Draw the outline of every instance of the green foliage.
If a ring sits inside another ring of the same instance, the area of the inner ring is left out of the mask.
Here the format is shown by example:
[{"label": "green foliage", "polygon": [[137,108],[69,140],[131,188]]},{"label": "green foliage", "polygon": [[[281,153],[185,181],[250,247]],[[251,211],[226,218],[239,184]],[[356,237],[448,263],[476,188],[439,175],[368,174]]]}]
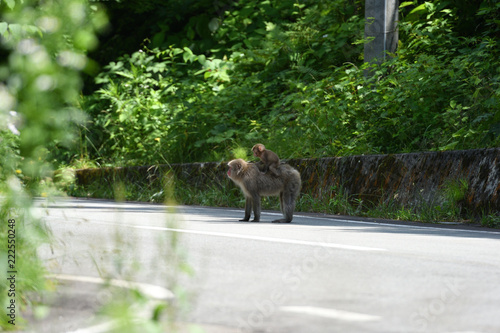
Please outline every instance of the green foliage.
[{"label": "green foliage", "polygon": [[[249,149],[256,141],[263,142],[283,158],[459,149],[499,146],[500,142],[500,96],[499,49],[493,26],[496,5],[485,0],[477,9],[478,17],[467,15],[462,7],[449,9],[445,2],[406,2],[401,5],[400,44],[397,54],[378,67],[362,63],[363,1],[310,2],[253,0],[237,2],[216,16],[190,20],[184,28],[198,32],[188,38],[193,45],[181,43],[164,48],[161,43],[153,42],[159,49],[141,51],[126,55],[109,64],[96,81],[101,87],[82,104],[92,121],[83,132],[82,150],[99,163],[120,165],[227,160],[237,148]],[[465,37],[459,15],[476,21],[483,34]],[[214,49],[202,48],[202,44],[219,45]],[[212,32],[204,36],[202,26]]]},{"label": "green foliage", "polygon": [[[294,1],[276,2],[260,1],[242,2],[225,12],[223,20],[213,35],[224,48],[210,51],[211,55],[195,54],[188,48],[173,47],[135,52],[109,64],[96,80],[101,88],[83,102],[83,106],[93,121],[85,127],[83,149],[101,164],[130,164],[165,163],[229,159],[231,151],[239,147],[251,147],[255,141],[265,141],[276,147],[291,139],[295,133],[289,133],[290,127],[310,126],[312,115],[301,115],[296,108],[301,108],[303,103],[297,100],[307,87],[326,77],[329,73],[328,67],[340,64],[345,61],[358,61],[362,46],[352,43],[361,38],[363,21],[357,14],[360,1],[348,6],[338,0],[333,8],[322,4],[300,5]],[[335,35],[343,40],[331,45]]]},{"label": "green foliage", "polygon": [[[307,193],[300,195],[296,205],[297,211],[323,212],[323,213],[339,215],[359,215],[363,213],[364,207],[362,200],[356,199],[349,195],[342,186],[333,186],[324,196],[318,197],[314,197]],[[278,202],[276,206],[280,206]]]},{"label": "green foliage", "polygon": [[497,215],[486,215],[482,217],[480,221],[481,225],[486,227],[493,228],[500,228],[500,217],[497,213]]},{"label": "green foliage", "polygon": [[[3,156],[0,160],[0,182],[4,184],[11,175],[20,174],[22,171],[17,167],[19,166],[21,157],[20,157],[18,148],[19,146],[19,137],[12,132],[11,130],[7,129],[0,129],[0,156]],[[12,119],[9,119],[6,117],[4,124],[6,123],[14,126]]]},{"label": "green foliage", "polygon": [[465,199],[468,189],[468,185],[466,179],[459,179],[455,180],[447,180],[433,198],[425,200],[421,198],[413,206],[405,206],[398,203],[392,199],[376,203],[373,207],[366,207],[362,211],[364,215],[369,216],[400,220],[413,221],[420,221],[424,222],[437,223],[445,221],[462,221],[472,218],[471,214],[463,208]]},{"label": "green foliage", "polygon": [[[15,319],[2,315],[0,322],[0,331],[18,329],[25,324],[21,312],[31,305],[37,313],[33,297],[51,287],[45,280],[45,268],[37,255],[37,249],[43,243],[50,241],[49,233],[42,222],[34,215],[32,194],[47,196],[47,184],[51,184],[52,168],[47,147],[69,144],[72,138],[69,124],[83,120],[84,115],[76,106],[82,84],[79,73],[89,67],[85,52],[96,45],[95,31],[104,24],[105,20],[96,6],[89,7],[84,0],[52,1],[43,2],[26,0],[24,1],[0,1],[0,51],[2,55],[0,62],[0,178],[0,237],[3,243],[0,249],[1,279],[6,282],[8,270],[16,271],[15,297],[11,292],[7,293],[8,283],[2,283],[0,289],[0,303],[4,309],[15,299],[16,308]],[[12,251],[15,244],[15,263],[9,261]],[[7,246],[7,235],[14,241]],[[16,220],[11,227],[8,220]]]},{"label": "green foliage", "polygon": [[[228,73],[232,67],[232,62],[195,55],[188,49],[171,48],[165,51],[149,50],[136,52],[130,56],[125,56],[107,66],[105,71],[96,80],[104,86],[84,102],[84,107],[88,106],[88,112],[92,115],[93,121],[85,132],[86,140],[95,149],[94,154],[103,163],[115,162],[121,164],[162,163],[195,160],[206,152],[201,143],[205,141],[216,144],[231,137],[231,132],[222,132],[221,116],[201,105],[203,96],[208,94],[208,98],[224,88],[225,82],[229,81]],[[213,150],[213,156],[206,154],[212,158],[217,158],[218,152]]]},{"label": "green foliage", "polygon": [[445,183],[442,192],[443,190],[444,201],[443,206],[451,208],[447,210],[453,212],[451,218],[456,218],[460,217],[461,211],[461,207],[466,197],[469,187],[467,181],[464,179],[458,179],[456,180],[452,180]]},{"label": "green foliage", "polygon": [[[403,205],[394,199],[383,199],[384,196],[374,202],[364,201],[349,193],[341,186],[334,186],[319,196],[313,196],[309,193],[301,193],[296,203],[296,211],[303,212],[317,212],[336,215],[358,216],[408,221],[417,221],[429,223],[439,223],[447,221],[466,223],[478,223],[486,227],[496,228],[500,227],[500,219],[498,214],[482,214],[474,216],[464,208],[464,200],[467,194],[468,186],[467,182],[462,179],[446,181],[433,198],[419,198],[413,205]],[[76,196],[84,196],[111,199],[119,197],[124,200],[162,203],[169,200],[184,205],[195,205],[225,207],[244,207],[245,200],[237,186],[225,186],[217,183],[201,188],[197,184],[183,182],[168,175],[162,179],[158,178],[146,183],[140,179],[126,178],[117,182],[106,180],[106,186],[102,186],[102,179],[92,181],[85,186],[71,187],[69,194]],[[278,197],[264,197],[262,201],[262,209],[277,211],[280,205]]]},{"label": "green foliage", "polygon": [[[146,40],[140,50],[113,60],[97,78],[98,90],[81,103],[90,120],[82,130],[80,160],[95,160],[98,165],[128,165],[221,160],[237,157],[250,158],[250,147],[256,142],[264,142],[283,158],[345,155],[495,147],[500,144],[500,76],[498,37],[498,5],[490,0],[477,3],[459,2],[454,7],[443,1],[409,1],[401,3],[399,28],[400,40],[397,52],[380,65],[363,64],[364,1],[305,2],[252,0],[211,7],[205,2],[200,2],[188,21],[161,13],[162,4],[155,2],[147,9],[166,16],[150,40]],[[394,202],[367,203],[354,201],[338,189],[333,189],[331,198],[323,201],[304,195],[297,205],[307,209],[346,214],[366,213],[390,218],[435,221],[461,217],[460,201],[452,198],[453,193],[464,192],[460,185],[446,184],[441,202],[423,204],[420,208],[399,206]],[[214,188],[204,199],[186,189],[183,202],[203,204],[228,202]],[[144,199],[161,200],[164,193],[138,189]],[[190,11],[190,1],[180,12]],[[174,21],[184,24],[174,30]],[[133,197],[136,190],[130,189],[127,195]],[[273,208],[273,202],[263,204]]]},{"label": "green foliage", "polygon": [[362,97],[361,106],[370,113],[363,125],[364,132],[375,151],[388,152],[461,149],[485,146],[494,146],[498,144],[498,136],[492,135],[491,130],[492,126],[499,121],[498,105],[499,91],[497,69],[489,65],[494,61],[491,53],[485,51],[497,43],[487,39],[472,49],[466,49],[463,41],[462,54],[447,58],[426,54],[417,56],[415,61],[407,62],[401,58],[394,59],[377,69],[376,77],[383,80],[372,90],[365,92]]}]

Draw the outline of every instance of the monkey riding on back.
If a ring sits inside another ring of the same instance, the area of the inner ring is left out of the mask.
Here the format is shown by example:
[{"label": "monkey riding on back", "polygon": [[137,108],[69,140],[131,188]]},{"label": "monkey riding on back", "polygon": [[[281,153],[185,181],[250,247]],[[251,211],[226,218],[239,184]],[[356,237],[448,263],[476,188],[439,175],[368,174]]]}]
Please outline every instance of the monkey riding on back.
[{"label": "monkey riding on back", "polygon": [[272,151],[268,150],[263,144],[257,144],[252,147],[252,151],[255,157],[258,157],[264,165],[263,173],[265,173],[269,170],[274,176],[279,176],[279,171],[280,160],[277,154]]},{"label": "monkey riding on back", "polygon": [[261,196],[279,196],[281,211],[283,214],[283,218],[272,221],[275,223],[288,223],[292,221],[296,200],[299,194],[301,186],[301,180],[299,172],[287,164],[279,164],[276,170],[277,176],[270,172],[262,173],[255,163],[248,163],[242,159],[234,159],[227,164],[229,168],[227,175],[234,183],[240,187],[246,199],[244,217],[241,221],[250,221],[251,212],[253,209],[254,217],[253,222],[260,222],[261,208]]}]

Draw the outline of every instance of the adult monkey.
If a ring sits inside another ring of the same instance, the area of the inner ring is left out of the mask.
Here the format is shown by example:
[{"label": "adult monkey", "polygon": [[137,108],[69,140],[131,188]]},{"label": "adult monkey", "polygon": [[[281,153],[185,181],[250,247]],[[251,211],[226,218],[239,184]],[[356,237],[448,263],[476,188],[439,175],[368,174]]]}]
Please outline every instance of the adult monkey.
[{"label": "adult monkey", "polygon": [[253,207],[254,217],[252,221],[256,222],[260,221],[261,207],[261,196],[275,196],[279,195],[281,210],[283,214],[283,218],[272,221],[275,223],[287,223],[292,221],[295,207],[295,203],[300,191],[301,184],[301,180],[299,172],[286,163],[279,166],[279,176],[274,176],[269,173],[262,174],[255,163],[248,163],[241,159],[235,159],[228,163],[229,169],[227,173],[228,177],[236,183],[242,190],[246,199],[245,210],[245,216],[241,221],[249,221]]}]

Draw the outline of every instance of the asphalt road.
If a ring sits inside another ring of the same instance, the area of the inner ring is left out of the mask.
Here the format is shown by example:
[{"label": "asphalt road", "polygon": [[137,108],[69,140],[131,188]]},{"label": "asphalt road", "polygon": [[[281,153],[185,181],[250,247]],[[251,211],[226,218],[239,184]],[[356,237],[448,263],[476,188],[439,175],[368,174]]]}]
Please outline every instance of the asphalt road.
[{"label": "asphalt road", "polygon": [[305,332],[500,332],[500,231],[448,226],[443,227],[428,224],[386,223],[297,214],[291,224],[271,224],[277,213],[264,212],[260,223],[238,222],[243,216],[243,210],[194,207],[165,208],[157,205],[69,199],[39,209],[56,242],[42,247],[39,252],[51,272],[62,284],[52,303],[51,315],[42,320],[33,321],[29,332],[104,332],[93,314],[107,297],[99,283],[99,278],[110,277],[116,281],[131,280],[142,283],[145,288],[160,288],[151,292],[167,299],[169,290],[174,292],[179,322],[196,324],[206,332]]}]

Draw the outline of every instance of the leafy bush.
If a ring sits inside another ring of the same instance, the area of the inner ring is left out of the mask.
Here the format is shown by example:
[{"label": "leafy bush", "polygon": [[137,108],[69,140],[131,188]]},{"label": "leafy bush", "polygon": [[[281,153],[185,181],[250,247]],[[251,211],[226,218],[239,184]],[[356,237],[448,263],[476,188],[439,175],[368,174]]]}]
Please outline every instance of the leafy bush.
[{"label": "leafy bush", "polygon": [[[110,63],[96,81],[102,87],[86,100],[83,106],[91,116],[92,122],[85,133],[85,149],[102,164],[112,163],[125,164],[179,162],[227,159],[235,149],[251,146],[255,140],[290,139],[276,134],[281,132],[280,123],[296,126],[294,119],[299,115],[292,109],[295,103],[290,96],[327,75],[325,68],[334,63],[350,60],[353,54],[360,55],[361,46],[357,45],[357,52],[350,52],[354,48],[347,40],[361,38],[362,19],[352,14],[359,6],[359,2],[346,13],[319,4],[306,8],[291,1],[282,3],[278,2],[255,1],[238,3],[240,10],[228,11],[222,24],[215,33],[220,43],[229,46],[219,59],[214,55],[222,51],[215,50],[212,56],[196,55],[188,48],[171,47],[165,50],[143,50]],[[329,45],[337,32],[344,40],[336,46]],[[333,59],[329,54],[338,50],[339,57]],[[318,54],[311,45],[322,48]],[[264,20],[281,19],[276,23]],[[313,20],[319,14],[322,20]]]},{"label": "leafy bush", "polygon": [[[101,88],[85,100],[84,107],[93,120],[85,132],[84,149],[101,164],[140,164],[224,160],[232,157],[233,152],[248,149],[257,141],[264,142],[283,158],[458,149],[498,146],[500,133],[498,43],[495,34],[495,4],[485,1],[480,6],[472,5],[478,16],[467,15],[462,7],[449,9],[444,2],[404,2],[401,10],[399,51],[380,66],[363,64],[363,1],[306,2],[253,0],[236,2],[215,20],[189,21],[188,30],[205,22],[211,33],[204,37],[199,33],[188,38],[193,45],[188,48],[184,44],[137,52],[124,56],[109,64],[96,80]],[[468,37],[459,15],[476,24],[482,33]],[[207,39],[218,48],[214,49],[201,48],[197,43]],[[163,46],[157,37],[152,45]]]},{"label": "leafy bush", "polygon": [[90,131],[86,132],[88,142],[96,149],[97,157],[105,163],[111,161],[124,164],[151,163],[167,163],[171,161],[183,161],[194,160],[203,152],[198,141],[207,136],[216,124],[221,120],[216,113],[209,109],[199,108],[203,95],[212,95],[217,91],[223,89],[224,82],[229,80],[228,73],[233,63],[217,59],[208,60],[203,56],[196,56],[188,49],[171,48],[165,51],[149,50],[136,52],[130,56],[125,56],[107,66],[105,71],[96,80],[104,86],[85,101],[84,105],[94,120]]}]

